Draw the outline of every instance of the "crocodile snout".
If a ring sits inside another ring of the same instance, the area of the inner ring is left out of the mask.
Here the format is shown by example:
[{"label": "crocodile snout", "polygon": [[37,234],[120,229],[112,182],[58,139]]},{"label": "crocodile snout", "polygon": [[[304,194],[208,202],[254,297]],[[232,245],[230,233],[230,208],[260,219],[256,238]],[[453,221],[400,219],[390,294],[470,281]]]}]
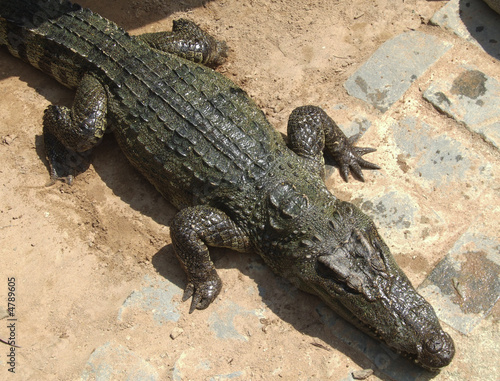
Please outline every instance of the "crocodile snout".
[{"label": "crocodile snout", "polygon": [[449,334],[443,331],[438,332],[433,332],[428,334],[425,338],[422,345],[419,349],[418,354],[418,361],[425,367],[431,369],[437,369],[448,365],[453,358],[455,351],[454,343]]}]

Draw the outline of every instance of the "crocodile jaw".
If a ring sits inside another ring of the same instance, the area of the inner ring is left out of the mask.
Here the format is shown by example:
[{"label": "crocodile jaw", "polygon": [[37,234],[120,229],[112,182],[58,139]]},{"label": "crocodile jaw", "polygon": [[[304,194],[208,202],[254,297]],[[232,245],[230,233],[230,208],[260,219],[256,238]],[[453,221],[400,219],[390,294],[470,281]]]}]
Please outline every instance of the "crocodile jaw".
[{"label": "crocodile jaw", "polygon": [[321,297],[326,304],[346,320],[371,336],[382,341],[395,351],[414,361],[428,370],[436,370],[449,364],[453,358],[455,351],[454,344],[449,334],[442,329],[432,307],[415,291],[410,294],[412,299],[419,304],[414,311],[410,312],[411,316],[404,316],[400,313],[408,306],[407,297],[400,301],[397,295],[385,295],[372,301],[368,301],[360,294],[338,292],[339,286],[325,288],[324,285],[317,284],[313,286],[314,293]]}]

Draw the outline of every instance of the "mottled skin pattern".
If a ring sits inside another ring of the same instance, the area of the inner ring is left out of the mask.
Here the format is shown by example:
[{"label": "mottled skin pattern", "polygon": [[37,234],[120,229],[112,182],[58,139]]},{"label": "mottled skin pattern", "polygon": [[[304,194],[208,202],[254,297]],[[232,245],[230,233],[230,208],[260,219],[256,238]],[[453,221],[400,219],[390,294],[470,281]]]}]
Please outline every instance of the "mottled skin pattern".
[{"label": "mottled skin pattern", "polygon": [[216,65],[224,59],[226,47],[189,21],[181,20],[175,23],[173,32],[132,37],[111,22],[90,11],[62,0],[0,0],[0,44],[7,46],[11,53],[47,73],[66,86],[77,89],[73,108],[49,106],[44,115],[44,138],[53,180],[61,179],[71,182],[75,173],[85,169],[85,156],[102,138],[106,130],[112,130],[127,159],[179,210],[171,226],[172,244],[188,278],[184,299],[192,298],[191,310],[207,308],[221,290],[221,281],[210,258],[209,247],[225,247],[244,252],[257,252],[276,273],[288,279],[303,290],[317,295],[346,319],[427,368],[435,369],[447,365],[455,355],[453,341],[442,329],[432,308],[414,289],[394,260],[371,220],[353,205],[339,200],[328,191],[323,181],[324,171],[323,151],[327,150],[335,158],[345,181],[350,171],[362,181],[362,170],[379,168],[360,157],[373,149],[353,147],[354,138],[348,139],[323,110],[313,106],[299,107],[290,115],[287,145],[244,91],[205,65]]}]

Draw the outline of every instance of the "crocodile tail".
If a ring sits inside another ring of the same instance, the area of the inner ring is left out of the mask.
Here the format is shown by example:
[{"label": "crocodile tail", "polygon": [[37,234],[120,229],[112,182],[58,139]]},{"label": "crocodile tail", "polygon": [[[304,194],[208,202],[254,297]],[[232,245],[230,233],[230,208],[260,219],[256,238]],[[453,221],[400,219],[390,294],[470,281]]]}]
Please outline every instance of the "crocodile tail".
[{"label": "crocodile tail", "polygon": [[49,0],[45,1],[27,0],[0,0],[0,45],[4,45],[8,47],[12,54],[22,59],[27,60],[23,53],[23,42],[27,40],[26,36],[30,31],[34,30],[47,20],[54,19],[69,12],[80,10],[81,6],[69,2],[65,0]]}]

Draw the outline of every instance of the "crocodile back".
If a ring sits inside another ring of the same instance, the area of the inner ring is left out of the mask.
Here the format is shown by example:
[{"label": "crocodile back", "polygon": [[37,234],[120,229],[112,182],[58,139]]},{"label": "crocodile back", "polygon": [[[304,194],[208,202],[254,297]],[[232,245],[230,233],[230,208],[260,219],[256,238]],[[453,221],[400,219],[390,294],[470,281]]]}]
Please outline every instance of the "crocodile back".
[{"label": "crocodile back", "polygon": [[48,74],[66,86],[75,88],[85,73],[91,73],[103,84],[108,93],[108,120],[123,151],[135,167],[149,179],[158,190],[178,207],[211,202],[225,194],[237,192],[242,186],[258,182],[287,150],[280,135],[269,124],[264,115],[241,89],[232,82],[213,70],[172,55],[154,50],[113,23],[90,11],[65,1],[0,0],[0,44],[6,45],[12,53]]}]

